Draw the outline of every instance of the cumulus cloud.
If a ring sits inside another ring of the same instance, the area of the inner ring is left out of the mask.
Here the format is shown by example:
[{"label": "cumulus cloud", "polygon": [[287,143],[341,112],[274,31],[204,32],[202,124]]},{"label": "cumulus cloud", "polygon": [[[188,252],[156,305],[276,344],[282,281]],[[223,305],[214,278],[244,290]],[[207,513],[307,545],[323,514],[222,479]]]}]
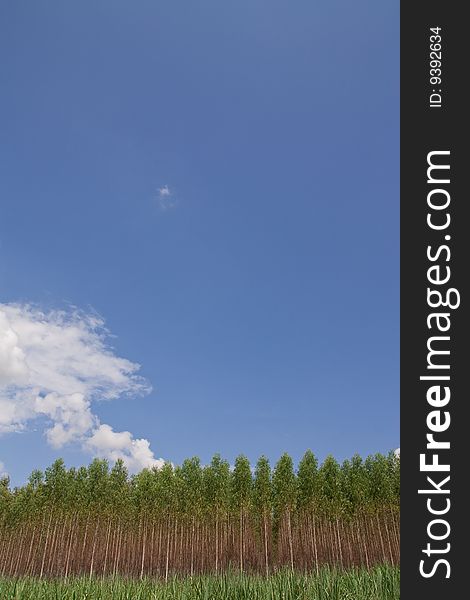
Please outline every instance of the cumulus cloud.
[{"label": "cumulus cloud", "polygon": [[52,426],[45,431],[48,442],[55,448],[60,448],[68,443],[79,441],[92,429],[98,425],[98,419],[91,412],[90,402],[80,393],[76,393],[65,395],[61,395],[53,392],[43,396],[36,396],[34,409],[38,415],[45,415],[53,422]]},{"label": "cumulus cloud", "polygon": [[6,470],[5,471],[5,466],[3,462],[1,460],[0,463],[0,479],[2,479],[9,476],[8,475],[8,474]]},{"label": "cumulus cloud", "polygon": [[400,448],[396,448],[398,449],[395,449],[394,453],[397,458],[400,458]]},{"label": "cumulus cloud", "polygon": [[174,192],[170,189],[168,185],[164,185],[157,190],[159,205],[161,210],[165,211],[176,206],[176,199],[174,196]]},{"label": "cumulus cloud", "polygon": [[83,449],[111,460],[122,458],[131,470],[135,471],[144,467],[161,465],[161,461],[155,459],[147,440],[134,438],[130,432],[114,432],[110,426],[101,423],[92,410],[93,403],[100,399],[111,400],[123,395],[139,395],[150,391],[150,385],[138,375],[139,365],[116,355],[107,343],[109,332],[105,329],[103,320],[95,315],[88,315],[76,310],[43,312],[33,306],[16,304],[0,304],[0,434],[25,430],[32,422],[42,418],[45,423],[45,435],[49,444],[58,449],[69,443],[79,443]]},{"label": "cumulus cloud", "polygon": [[147,439],[134,439],[131,433],[127,431],[119,432],[115,432],[108,424],[101,424],[98,428],[94,430],[93,435],[87,440],[86,445],[92,453],[97,456],[109,458],[114,461],[121,459],[125,462],[130,470],[138,470],[143,465],[149,465],[159,467],[163,466],[164,461],[160,460],[155,460]]}]

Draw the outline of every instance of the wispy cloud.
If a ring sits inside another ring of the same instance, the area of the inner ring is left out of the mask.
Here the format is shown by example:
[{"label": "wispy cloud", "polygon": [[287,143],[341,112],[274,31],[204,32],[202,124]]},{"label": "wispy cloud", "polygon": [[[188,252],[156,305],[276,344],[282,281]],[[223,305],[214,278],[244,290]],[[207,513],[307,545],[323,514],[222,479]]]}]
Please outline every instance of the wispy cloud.
[{"label": "wispy cloud", "polygon": [[151,466],[160,466],[163,462],[155,458],[146,439],[134,439],[130,432],[116,432],[108,425],[102,424],[92,408],[95,401],[101,399],[111,400],[123,395],[138,395],[148,393],[152,387],[138,373],[139,365],[116,355],[107,343],[109,334],[101,318],[77,310],[44,312],[32,306],[19,304],[0,304],[0,435],[25,430],[33,421],[46,422],[44,431],[47,442],[54,448],[60,448],[67,444],[79,444],[83,450],[113,460],[121,457],[132,471]]},{"label": "wispy cloud", "polygon": [[174,191],[170,189],[168,185],[165,185],[157,189],[157,195],[159,206],[162,211],[166,211],[169,209],[174,208],[177,204],[177,200],[175,196]]},{"label": "wispy cloud", "polygon": [[172,195],[168,185],[164,185],[164,186],[158,189],[159,195],[161,198],[165,197],[169,197]]}]

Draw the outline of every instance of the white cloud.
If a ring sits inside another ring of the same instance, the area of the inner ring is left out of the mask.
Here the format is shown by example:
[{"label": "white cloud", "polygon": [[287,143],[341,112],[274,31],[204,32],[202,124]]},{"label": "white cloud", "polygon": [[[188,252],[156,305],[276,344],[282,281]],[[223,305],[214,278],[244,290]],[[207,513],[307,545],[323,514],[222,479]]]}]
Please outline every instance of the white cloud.
[{"label": "white cloud", "polygon": [[36,413],[45,415],[51,419],[53,423],[52,427],[46,430],[46,437],[51,446],[55,448],[59,448],[68,443],[82,440],[85,435],[99,423],[98,419],[92,414],[90,404],[83,394],[79,393],[75,393],[67,395],[61,395],[53,392],[43,396],[37,396],[35,400],[35,409]]},{"label": "white cloud", "polygon": [[18,337],[15,332],[11,329],[6,315],[0,311],[0,385],[11,383],[23,379],[27,372],[25,361],[24,353],[18,345]]},{"label": "white cloud", "polygon": [[171,196],[171,192],[168,186],[169,185],[164,185],[164,186],[158,189],[159,195],[161,197],[167,197]]},{"label": "white cloud", "polygon": [[395,449],[394,453],[397,458],[400,458],[400,448],[396,448],[398,449]]},{"label": "white cloud", "polygon": [[155,459],[150,447],[147,439],[134,439],[131,433],[127,431],[121,432],[115,432],[109,425],[101,424],[93,433],[86,443],[91,452],[97,456],[110,458],[115,461],[120,458],[125,462],[130,470],[138,470],[144,465],[148,467],[155,466],[159,468],[165,463],[162,459]]},{"label": "white cloud", "polygon": [[6,470],[5,471],[5,466],[3,462],[1,460],[0,463],[0,479],[5,478],[3,477],[8,477],[8,474]]},{"label": "white cloud", "polygon": [[161,210],[164,211],[175,207],[177,203],[176,199],[174,196],[174,192],[170,189],[168,185],[164,185],[157,190],[159,205]]},{"label": "white cloud", "polygon": [[[151,388],[145,380],[137,375],[140,366],[117,356],[107,344],[108,333],[101,318],[75,310],[43,312],[33,306],[16,304],[0,304],[0,434],[25,430],[31,422],[41,418],[46,421],[45,437],[53,448],[60,448],[69,443],[79,443],[84,449],[113,460],[121,457],[132,471],[158,464],[146,440],[135,440],[129,432],[115,432],[107,425],[102,424],[92,410],[93,402],[100,399],[111,400],[123,395],[136,395],[149,392]],[[103,432],[110,432],[120,440],[121,446],[104,443]]]}]

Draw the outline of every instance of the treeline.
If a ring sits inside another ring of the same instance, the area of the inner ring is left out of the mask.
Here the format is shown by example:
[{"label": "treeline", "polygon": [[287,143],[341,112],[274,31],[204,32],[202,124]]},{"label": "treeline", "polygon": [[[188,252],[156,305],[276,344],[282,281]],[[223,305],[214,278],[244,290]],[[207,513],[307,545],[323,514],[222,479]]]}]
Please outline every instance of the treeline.
[{"label": "treeline", "polygon": [[363,460],[357,455],[339,465],[331,455],[320,466],[312,452],[307,451],[295,470],[291,457],[284,453],[272,470],[268,458],[260,457],[253,471],[247,458],[239,455],[233,468],[217,454],[206,467],[196,458],[185,460],[181,466],[166,464],[160,469],[145,469],[131,478],[121,460],[110,469],[107,461],[95,459],[88,467],[66,469],[61,459],[43,472],[34,470],[25,486],[11,490],[7,479],[2,480],[0,487],[0,573],[4,576],[130,575],[135,577],[158,576],[166,579],[173,574],[216,573],[230,569],[268,574],[282,567],[305,571],[318,570],[321,565],[362,566],[369,568],[378,563],[399,563],[399,504],[400,464],[392,452],[387,456],[378,454]]}]

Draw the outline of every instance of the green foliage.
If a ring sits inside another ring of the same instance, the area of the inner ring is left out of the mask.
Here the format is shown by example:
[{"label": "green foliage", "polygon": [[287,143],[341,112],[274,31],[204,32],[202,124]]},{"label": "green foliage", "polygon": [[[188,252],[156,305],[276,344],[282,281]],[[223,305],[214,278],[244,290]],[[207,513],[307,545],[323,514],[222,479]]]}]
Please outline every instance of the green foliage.
[{"label": "green foliage", "polygon": [[[93,510],[99,512],[108,501],[109,467],[107,460],[95,458],[89,466],[87,475],[85,496],[88,504]],[[46,487],[47,485],[47,469],[46,471]]]},{"label": "green foliage", "polygon": [[299,462],[297,472],[289,455],[283,454],[272,471],[267,457],[260,457],[253,474],[248,459],[243,455],[236,458],[234,468],[230,470],[229,463],[216,454],[209,465],[203,467],[197,457],[185,460],[179,468],[167,463],[160,469],[146,469],[131,478],[123,462],[119,459],[111,469],[105,460],[96,459],[87,467],[66,469],[63,461],[59,459],[43,472],[34,470],[25,486],[10,490],[8,478],[0,481],[0,523],[13,525],[25,520],[43,519],[44,513],[52,509],[63,514],[79,515],[136,516],[143,514],[156,519],[178,514],[184,520],[206,517],[253,512],[257,517],[265,514],[280,516],[287,510],[294,514],[308,512],[333,518],[375,512],[386,506],[394,510],[399,509],[400,489],[400,462],[392,452],[387,456],[377,454],[363,459],[357,455],[339,465],[333,457],[328,456],[320,467],[312,451],[308,450]]},{"label": "green foliage", "polygon": [[167,516],[177,509],[176,485],[173,466],[169,463],[165,463],[163,467],[159,470],[154,470],[155,482],[155,500],[156,508],[158,512]]},{"label": "green foliage", "polygon": [[389,471],[390,465],[389,460],[384,456],[377,453],[374,457],[368,456],[365,462],[365,468],[367,472],[368,492],[369,499],[373,507],[378,507],[384,503],[388,503],[392,501],[393,493],[393,486]]},{"label": "green foliage", "polygon": [[324,461],[319,471],[320,493],[321,497],[320,501],[323,513],[335,517],[344,511],[344,498],[342,492],[342,476],[341,469],[337,461],[330,455]]},{"label": "green foliage", "polygon": [[176,469],[175,473],[176,477],[175,480],[177,495],[177,500],[179,504],[179,512],[186,515],[200,515],[203,509],[203,472],[201,467],[200,458],[194,457],[184,461],[181,467]]},{"label": "green foliage", "polygon": [[264,516],[270,511],[271,505],[272,493],[271,470],[269,461],[264,455],[258,459],[255,471],[254,484],[254,505],[258,515]]},{"label": "green foliage", "polygon": [[297,500],[299,508],[306,510],[308,509],[313,510],[318,501],[318,489],[319,485],[318,470],[318,461],[311,450],[307,450],[299,464],[297,476],[298,494],[298,498]]},{"label": "green foliage", "polygon": [[286,510],[291,510],[295,507],[297,487],[292,458],[285,452],[277,463],[274,470],[272,483],[273,487],[273,499],[274,509],[281,514]]},{"label": "green foliage", "polygon": [[229,508],[230,498],[230,470],[229,463],[221,458],[217,453],[212,459],[211,464],[204,469],[203,477],[204,485],[204,494],[206,511],[210,512],[215,511],[216,515],[221,515],[226,514]]},{"label": "green foliage", "polygon": [[[126,513],[129,509],[129,504],[131,497],[130,493],[131,489],[128,479],[128,472],[122,460],[118,459],[111,470],[109,475],[108,496],[108,502],[110,511],[113,515]],[[151,504],[147,509],[152,510]]]},{"label": "green foliage", "polygon": [[232,504],[235,509],[242,512],[248,509],[251,504],[253,487],[253,482],[250,464],[249,460],[243,455],[241,455],[236,458],[231,480],[231,486]]}]

